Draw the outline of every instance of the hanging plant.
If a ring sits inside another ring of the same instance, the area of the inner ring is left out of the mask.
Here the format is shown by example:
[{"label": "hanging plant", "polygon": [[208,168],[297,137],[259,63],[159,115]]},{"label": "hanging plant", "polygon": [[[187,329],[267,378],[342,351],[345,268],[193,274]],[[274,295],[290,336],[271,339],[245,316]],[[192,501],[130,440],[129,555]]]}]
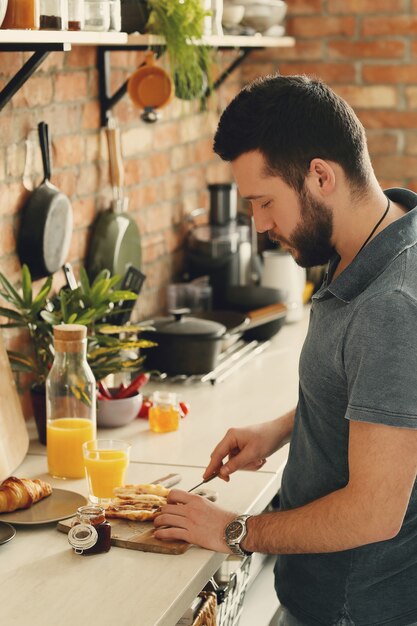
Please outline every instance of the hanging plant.
[{"label": "hanging plant", "polygon": [[176,96],[181,99],[190,100],[202,96],[210,81],[209,76],[209,47],[202,45],[193,45],[193,42],[202,40],[204,29],[204,19],[207,15],[200,0],[149,0],[150,12],[147,29],[151,33],[161,35],[165,38],[167,51],[169,55],[171,70],[175,86]]}]

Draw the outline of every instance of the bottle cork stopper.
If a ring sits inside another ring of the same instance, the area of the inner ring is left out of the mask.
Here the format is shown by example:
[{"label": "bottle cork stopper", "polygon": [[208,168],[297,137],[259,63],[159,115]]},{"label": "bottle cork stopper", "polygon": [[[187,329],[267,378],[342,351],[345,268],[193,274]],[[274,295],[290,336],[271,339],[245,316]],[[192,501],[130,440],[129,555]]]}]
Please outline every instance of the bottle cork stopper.
[{"label": "bottle cork stopper", "polygon": [[59,341],[68,342],[81,341],[85,339],[87,334],[87,328],[85,325],[75,324],[61,324],[53,327],[54,339]]}]

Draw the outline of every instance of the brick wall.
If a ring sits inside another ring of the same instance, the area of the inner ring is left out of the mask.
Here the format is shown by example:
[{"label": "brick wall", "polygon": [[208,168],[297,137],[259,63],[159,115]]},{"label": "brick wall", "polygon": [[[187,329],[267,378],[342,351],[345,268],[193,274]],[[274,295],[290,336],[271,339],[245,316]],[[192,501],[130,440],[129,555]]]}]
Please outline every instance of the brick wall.
[{"label": "brick wall", "polygon": [[301,0],[287,0],[289,8],[287,23],[287,32],[296,38],[296,46],[291,49],[256,52],[249,58],[243,69],[243,80],[247,81],[258,75],[280,70],[282,74],[304,73],[320,77],[352,105],[367,130],[369,148],[377,176],[384,187],[399,185],[417,190],[417,0]]},{"label": "brick wall", "polygon": [[[163,310],[166,284],[179,273],[183,265],[184,218],[192,209],[207,205],[206,183],[229,179],[228,168],[214,157],[211,151],[212,136],[219,112],[243,83],[257,76],[275,71],[313,74],[322,78],[353,105],[368,132],[369,146],[376,172],[383,186],[402,185],[417,189],[417,0],[288,0],[287,32],[298,40],[294,48],[253,52],[238,71],[231,76],[211,101],[208,112],[200,113],[198,103],[175,101],[164,110],[162,120],[153,125],[144,124],[126,96],[114,109],[122,129],[126,185],[131,210],[142,232],[144,270],[147,276],[137,315],[142,318]],[[106,141],[99,125],[98,89],[95,48],[75,47],[68,53],[54,52],[0,114],[0,268],[14,283],[18,280],[20,268],[15,252],[19,212],[27,193],[22,184],[25,159],[25,140],[41,120],[48,121],[53,139],[53,182],[71,197],[74,210],[75,223],[69,259],[77,272],[85,257],[95,213],[110,203]],[[116,89],[140,63],[140,52],[112,52],[112,90]],[[9,80],[29,53],[0,53],[0,88]],[[235,56],[232,51],[217,56],[217,71]],[[10,335],[6,339],[16,347],[23,341],[22,336]],[[55,275],[56,288],[63,284],[63,276]]]}]

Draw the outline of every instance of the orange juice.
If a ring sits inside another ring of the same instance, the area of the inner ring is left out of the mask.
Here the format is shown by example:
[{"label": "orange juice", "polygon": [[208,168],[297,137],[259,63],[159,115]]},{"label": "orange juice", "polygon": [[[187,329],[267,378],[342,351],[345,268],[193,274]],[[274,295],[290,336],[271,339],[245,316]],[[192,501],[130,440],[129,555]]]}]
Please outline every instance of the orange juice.
[{"label": "orange juice", "polygon": [[125,450],[98,449],[100,450],[90,451],[85,455],[84,462],[89,488],[90,500],[113,498],[113,489],[122,486],[124,482],[125,473],[128,466],[128,454]]},{"label": "orange juice", "polygon": [[62,478],[82,478],[85,476],[83,455],[82,448],[83,443],[92,439],[95,437],[95,425],[91,420],[80,418],[61,418],[48,421],[47,428],[47,446],[48,470],[51,475]]},{"label": "orange juice", "polygon": [[149,424],[150,428],[153,432],[162,433],[178,430],[179,424],[180,417],[178,409],[174,406],[170,405],[158,405],[150,407],[149,411]]}]

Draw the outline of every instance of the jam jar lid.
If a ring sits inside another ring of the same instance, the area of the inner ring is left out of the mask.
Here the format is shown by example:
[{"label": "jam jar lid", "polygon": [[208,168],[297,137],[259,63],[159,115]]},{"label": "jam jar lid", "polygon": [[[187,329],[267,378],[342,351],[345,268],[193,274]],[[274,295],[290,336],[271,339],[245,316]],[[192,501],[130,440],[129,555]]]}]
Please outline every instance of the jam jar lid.
[{"label": "jam jar lid", "polygon": [[75,550],[77,553],[81,553],[86,550],[92,547],[97,543],[98,539],[98,533],[95,527],[89,524],[84,524],[80,523],[82,524],[77,524],[71,528],[68,534],[68,540],[70,544]]}]

